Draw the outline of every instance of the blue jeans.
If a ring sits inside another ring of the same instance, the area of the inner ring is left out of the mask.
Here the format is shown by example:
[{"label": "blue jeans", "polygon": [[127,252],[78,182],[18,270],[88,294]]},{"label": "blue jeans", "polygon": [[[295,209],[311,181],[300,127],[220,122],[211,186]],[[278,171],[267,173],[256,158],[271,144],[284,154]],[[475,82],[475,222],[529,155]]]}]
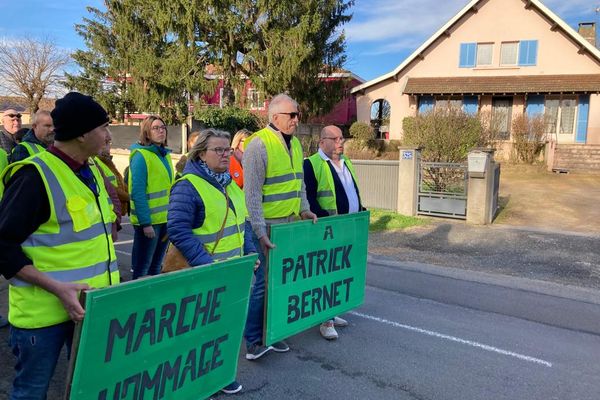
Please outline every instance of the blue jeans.
[{"label": "blue jeans", "polygon": [[161,271],[162,261],[168,245],[168,240],[166,240],[167,228],[167,223],[152,225],[155,232],[154,238],[148,238],[144,235],[142,226],[134,225],[134,240],[132,250],[132,264],[133,274],[132,279],[136,279],[148,275],[158,275]]},{"label": "blue jeans", "polygon": [[9,337],[9,344],[17,360],[15,367],[16,374],[13,383],[10,400],[41,400],[46,399],[46,394],[61,351],[65,344],[67,348],[67,354],[70,355],[74,328],[73,322],[69,321],[64,323],[37,329],[22,329],[11,326]]},{"label": "blue jeans", "polygon": [[260,266],[255,272],[255,281],[250,296],[248,312],[244,335],[247,348],[248,346],[262,342],[263,327],[264,319],[265,276],[266,260],[259,241],[254,232],[252,234],[252,238],[258,254],[260,262]]}]

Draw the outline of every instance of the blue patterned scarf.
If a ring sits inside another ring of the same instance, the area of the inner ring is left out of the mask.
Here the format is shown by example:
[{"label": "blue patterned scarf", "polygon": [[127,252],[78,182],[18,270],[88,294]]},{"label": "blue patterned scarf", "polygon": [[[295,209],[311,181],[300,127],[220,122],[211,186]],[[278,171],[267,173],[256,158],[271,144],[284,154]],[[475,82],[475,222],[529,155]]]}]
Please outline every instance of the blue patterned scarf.
[{"label": "blue patterned scarf", "polygon": [[230,175],[229,171],[224,172],[222,173],[218,173],[211,170],[203,160],[198,159],[198,163],[200,168],[209,176],[216,180],[224,189],[230,184],[232,179]]}]

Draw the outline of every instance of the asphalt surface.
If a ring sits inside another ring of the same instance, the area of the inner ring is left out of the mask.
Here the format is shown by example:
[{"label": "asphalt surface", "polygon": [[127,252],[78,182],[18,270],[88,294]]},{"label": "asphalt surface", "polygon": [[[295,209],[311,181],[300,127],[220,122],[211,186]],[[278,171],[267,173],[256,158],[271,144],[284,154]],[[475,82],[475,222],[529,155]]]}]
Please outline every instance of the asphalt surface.
[{"label": "asphalt surface", "polygon": [[[598,399],[600,388],[598,381],[600,348],[600,235],[506,227],[476,227],[437,219],[433,225],[403,231],[371,234],[367,294],[364,306],[346,315],[351,326],[340,331],[339,341],[325,342],[314,328],[288,340],[292,350],[289,354],[268,354],[263,361],[251,363],[240,357],[238,378],[244,386],[242,397],[252,399],[327,399],[350,398],[407,399],[566,399]],[[0,346],[0,399],[7,398],[11,383],[13,359],[8,346]],[[127,280],[130,275],[131,226],[126,226],[116,247],[122,276]],[[59,363],[48,399],[61,399],[67,362],[64,357]],[[0,313],[7,314],[7,285],[4,280],[0,284]],[[6,343],[8,329],[0,329],[0,341]]]},{"label": "asphalt surface", "polygon": [[600,221],[597,221],[599,228],[597,233],[585,233],[533,227],[517,227],[505,225],[472,226],[465,223],[438,219],[433,219],[430,225],[411,228],[403,231],[372,233],[369,239],[369,252],[379,259],[391,261],[409,261],[426,264],[519,277],[567,285],[600,290]]}]

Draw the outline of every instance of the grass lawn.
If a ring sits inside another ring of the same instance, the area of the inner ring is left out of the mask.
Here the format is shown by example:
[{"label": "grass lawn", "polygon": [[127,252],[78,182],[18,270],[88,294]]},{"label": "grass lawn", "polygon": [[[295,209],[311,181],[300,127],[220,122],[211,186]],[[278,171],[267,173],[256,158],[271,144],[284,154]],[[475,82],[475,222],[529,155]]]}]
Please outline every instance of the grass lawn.
[{"label": "grass lawn", "polygon": [[370,226],[369,230],[372,232],[380,231],[404,229],[409,227],[428,224],[427,219],[410,216],[406,216],[390,211],[378,209],[370,209]]}]

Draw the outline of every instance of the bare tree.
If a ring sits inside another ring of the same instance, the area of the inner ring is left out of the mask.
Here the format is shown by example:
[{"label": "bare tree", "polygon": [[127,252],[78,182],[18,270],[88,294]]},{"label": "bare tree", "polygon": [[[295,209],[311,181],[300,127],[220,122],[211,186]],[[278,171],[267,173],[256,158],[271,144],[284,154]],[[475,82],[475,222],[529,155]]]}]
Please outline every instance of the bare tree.
[{"label": "bare tree", "polygon": [[10,94],[26,98],[32,115],[38,110],[41,99],[50,92],[58,87],[59,81],[62,77],[62,70],[70,61],[70,55],[65,51],[59,48],[49,39],[38,40],[31,38],[25,38],[14,41],[6,40],[0,42],[0,86],[6,94]]}]

